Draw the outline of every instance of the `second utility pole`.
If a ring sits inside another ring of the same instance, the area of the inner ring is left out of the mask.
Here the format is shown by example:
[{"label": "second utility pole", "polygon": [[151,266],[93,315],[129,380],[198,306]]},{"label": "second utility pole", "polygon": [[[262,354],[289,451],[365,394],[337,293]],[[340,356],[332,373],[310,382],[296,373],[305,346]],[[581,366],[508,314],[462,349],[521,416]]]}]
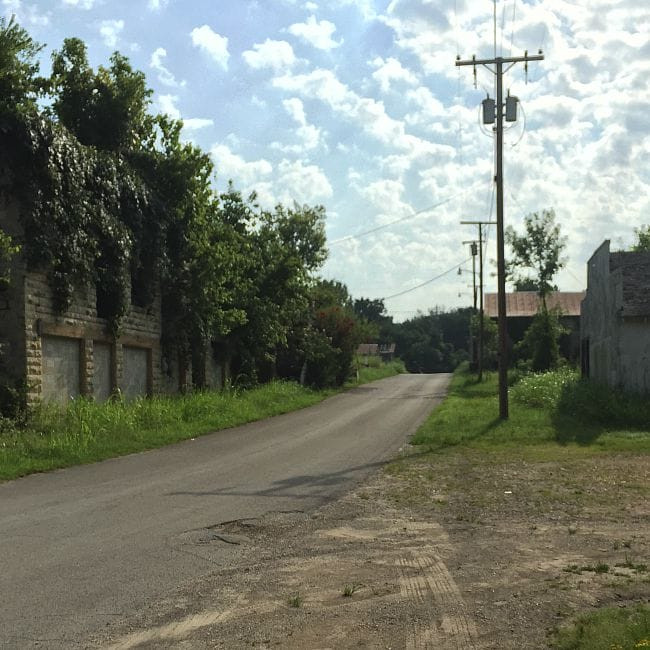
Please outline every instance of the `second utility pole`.
[{"label": "second utility pole", "polygon": [[459,223],[464,224],[478,225],[479,229],[479,291],[480,299],[479,322],[479,345],[478,368],[478,381],[482,381],[483,374],[484,352],[484,325],[483,282],[483,236],[482,225],[495,225],[495,222],[487,221],[462,221]]},{"label": "second utility pole", "polygon": [[[530,55],[526,52],[523,57],[498,57],[478,60],[474,57],[470,60],[461,61],[459,56],[456,61],[456,66],[473,66],[482,65],[486,67],[496,75],[496,170],[495,174],[497,210],[497,262],[498,284],[498,319],[499,341],[498,370],[499,374],[499,413],[501,419],[508,419],[507,357],[507,332],[506,309],[504,245],[503,174],[503,88],[502,79],[504,72],[503,65],[509,63],[508,69],[518,62],[525,62],[527,67],[528,61],[543,60],[544,56],[540,51],[538,55]],[[489,68],[488,65],[496,65],[495,69]],[[484,121],[486,109],[484,102]],[[494,122],[493,118],[490,123]]]}]

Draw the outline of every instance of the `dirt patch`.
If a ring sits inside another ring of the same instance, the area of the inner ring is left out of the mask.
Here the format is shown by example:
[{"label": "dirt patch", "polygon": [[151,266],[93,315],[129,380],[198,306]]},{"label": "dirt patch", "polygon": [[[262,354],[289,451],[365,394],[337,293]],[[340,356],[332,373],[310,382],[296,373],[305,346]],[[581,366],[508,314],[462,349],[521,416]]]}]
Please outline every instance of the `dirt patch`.
[{"label": "dirt patch", "polygon": [[545,648],[548,631],[577,612],[599,605],[632,603],[649,598],[650,490],[648,458],[625,455],[543,460],[464,451],[406,461],[380,473],[343,498],[312,513],[273,513],[254,521],[231,522],[187,535],[187,543],[237,545],[234,565],[185,587],[95,641],[106,648],[392,648],[396,649]]}]

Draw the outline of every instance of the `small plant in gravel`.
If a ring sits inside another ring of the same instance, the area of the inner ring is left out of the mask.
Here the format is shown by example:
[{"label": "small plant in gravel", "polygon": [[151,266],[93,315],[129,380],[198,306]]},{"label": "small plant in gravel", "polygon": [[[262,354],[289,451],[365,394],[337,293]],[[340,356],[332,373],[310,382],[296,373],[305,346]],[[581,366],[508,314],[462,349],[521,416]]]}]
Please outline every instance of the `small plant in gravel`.
[{"label": "small plant in gravel", "polygon": [[352,584],[346,584],[343,589],[342,594],[343,597],[352,597],[352,596],[360,587],[361,586],[355,583],[350,583]]},{"label": "small plant in gravel", "polygon": [[303,599],[299,592],[297,592],[288,597],[288,605],[293,608],[301,608],[303,601]]}]

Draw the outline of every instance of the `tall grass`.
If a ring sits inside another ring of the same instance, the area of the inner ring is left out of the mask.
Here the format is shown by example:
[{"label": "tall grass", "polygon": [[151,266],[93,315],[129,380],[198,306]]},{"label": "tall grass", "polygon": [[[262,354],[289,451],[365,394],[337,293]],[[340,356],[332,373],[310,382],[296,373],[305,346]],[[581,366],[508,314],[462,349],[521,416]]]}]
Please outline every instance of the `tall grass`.
[{"label": "tall grass", "polygon": [[[33,408],[23,422],[0,418],[0,480],[14,478],[31,473],[85,463],[159,447],[185,439],[310,406],[333,394],[333,389],[317,391],[302,387],[295,382],[278,381],[246,390],[208,391],[176,396],[160,396],[99,404],[83,398],[74,400],[64,407],[50,404]],[[347,388],[403,372],[401,361],[361,370],[359,379],[349,382]]]},{"label": "tall grass", "polygon": [[0,438],[0,479],[7,479],[34,472],[94,461],[161,446],[201,434],[238,425],[305,407],[320,401],[333,391],[313,391],[291,382],[278,381],[242,392],[198,392],[176,397],[156,397],[128,402],[113,402],[98,404],[86,399],[76,399],[65,407],[54,405],[42,405],[34,409],[23,427],[17,428],[6,420]]},{"label": "tall grass", "polygon": [[621,429],[650,431],[650,399],[646,396],[626,392],[580,377],[577,372],[567,369],[551,372],[524,376],[511,390],[512,397],[518,403],[532,407],[550,409],[558,419],[569,419],[604,430]]},{"label": "tall grass", "polygon": [[509,420],[503,421],[498,418],[497,375],[487,373],[485,382],[480,383],[464,368],[454,375],[447,400],[430,416],[411,441],[417,445],[427,445],[433,449],[462,445],[485,446],[522,445],[577,442],[583,445],[597,444],[610,449],[650,450],[650,401],[639,396],[627,394],[581,379],[575,371],[567,369],[547,373],[522,375],[509,390],[511,398]]}]

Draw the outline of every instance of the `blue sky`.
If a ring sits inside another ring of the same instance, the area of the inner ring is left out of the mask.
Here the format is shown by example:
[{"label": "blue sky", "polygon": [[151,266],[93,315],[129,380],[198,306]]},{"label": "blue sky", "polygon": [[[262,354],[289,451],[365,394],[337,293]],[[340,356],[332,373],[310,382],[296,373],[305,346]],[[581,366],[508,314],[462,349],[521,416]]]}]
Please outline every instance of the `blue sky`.
[{"label": "blue sky", "polygon": [[[504,82],[521,101],[520,120],[505,134],[505,223],[520,226],[526,213],[552,207],[568,240],[568,267],[556,278],[562,290],[584,289],[586,261],[603,239],[610,238],[615,248],[631,244],[635,228],[650,221],[650,88],[650,11],[645,0],[532,0],[311,0],[0,0],[3,14],[14,15],[36,40],[44,44],[43,71],[48,72],[50,54],[70,35],[86,41],[92,65],[104,64],[115,49],[128,56],[154,89],[153,110],[184,118],[184,135],[213,155],[219,189],[231,178],[242,192],[256,191],[263,205],[298,202],[326,206],[330,255],[322,275],[343,281],[355,297],[381,298],[408,292],[386,301],[387,309],[399,320],[435,306],[457,307],[471,303],[470,273],[456,274],[459,263],[469,271],[468,252],[461,242],[474,237],[477,232],[459,221],[493,216],[493,136],[479,125],[479,104],[487,92],[494,96],[492,74],[479,68],[475,90],[471,67],[455,68],[455,55],[488,57],[496,51],[505,56],[543,49],[547,59],[529,66],[527,84],[522,64],[512,68]],[[495,258],[494,230],[489,231],[486,258]],[[493,265],[487,263],[487,291],[494,290]],[[451,273],[418,289],[408,291],[450,269]]]}]

